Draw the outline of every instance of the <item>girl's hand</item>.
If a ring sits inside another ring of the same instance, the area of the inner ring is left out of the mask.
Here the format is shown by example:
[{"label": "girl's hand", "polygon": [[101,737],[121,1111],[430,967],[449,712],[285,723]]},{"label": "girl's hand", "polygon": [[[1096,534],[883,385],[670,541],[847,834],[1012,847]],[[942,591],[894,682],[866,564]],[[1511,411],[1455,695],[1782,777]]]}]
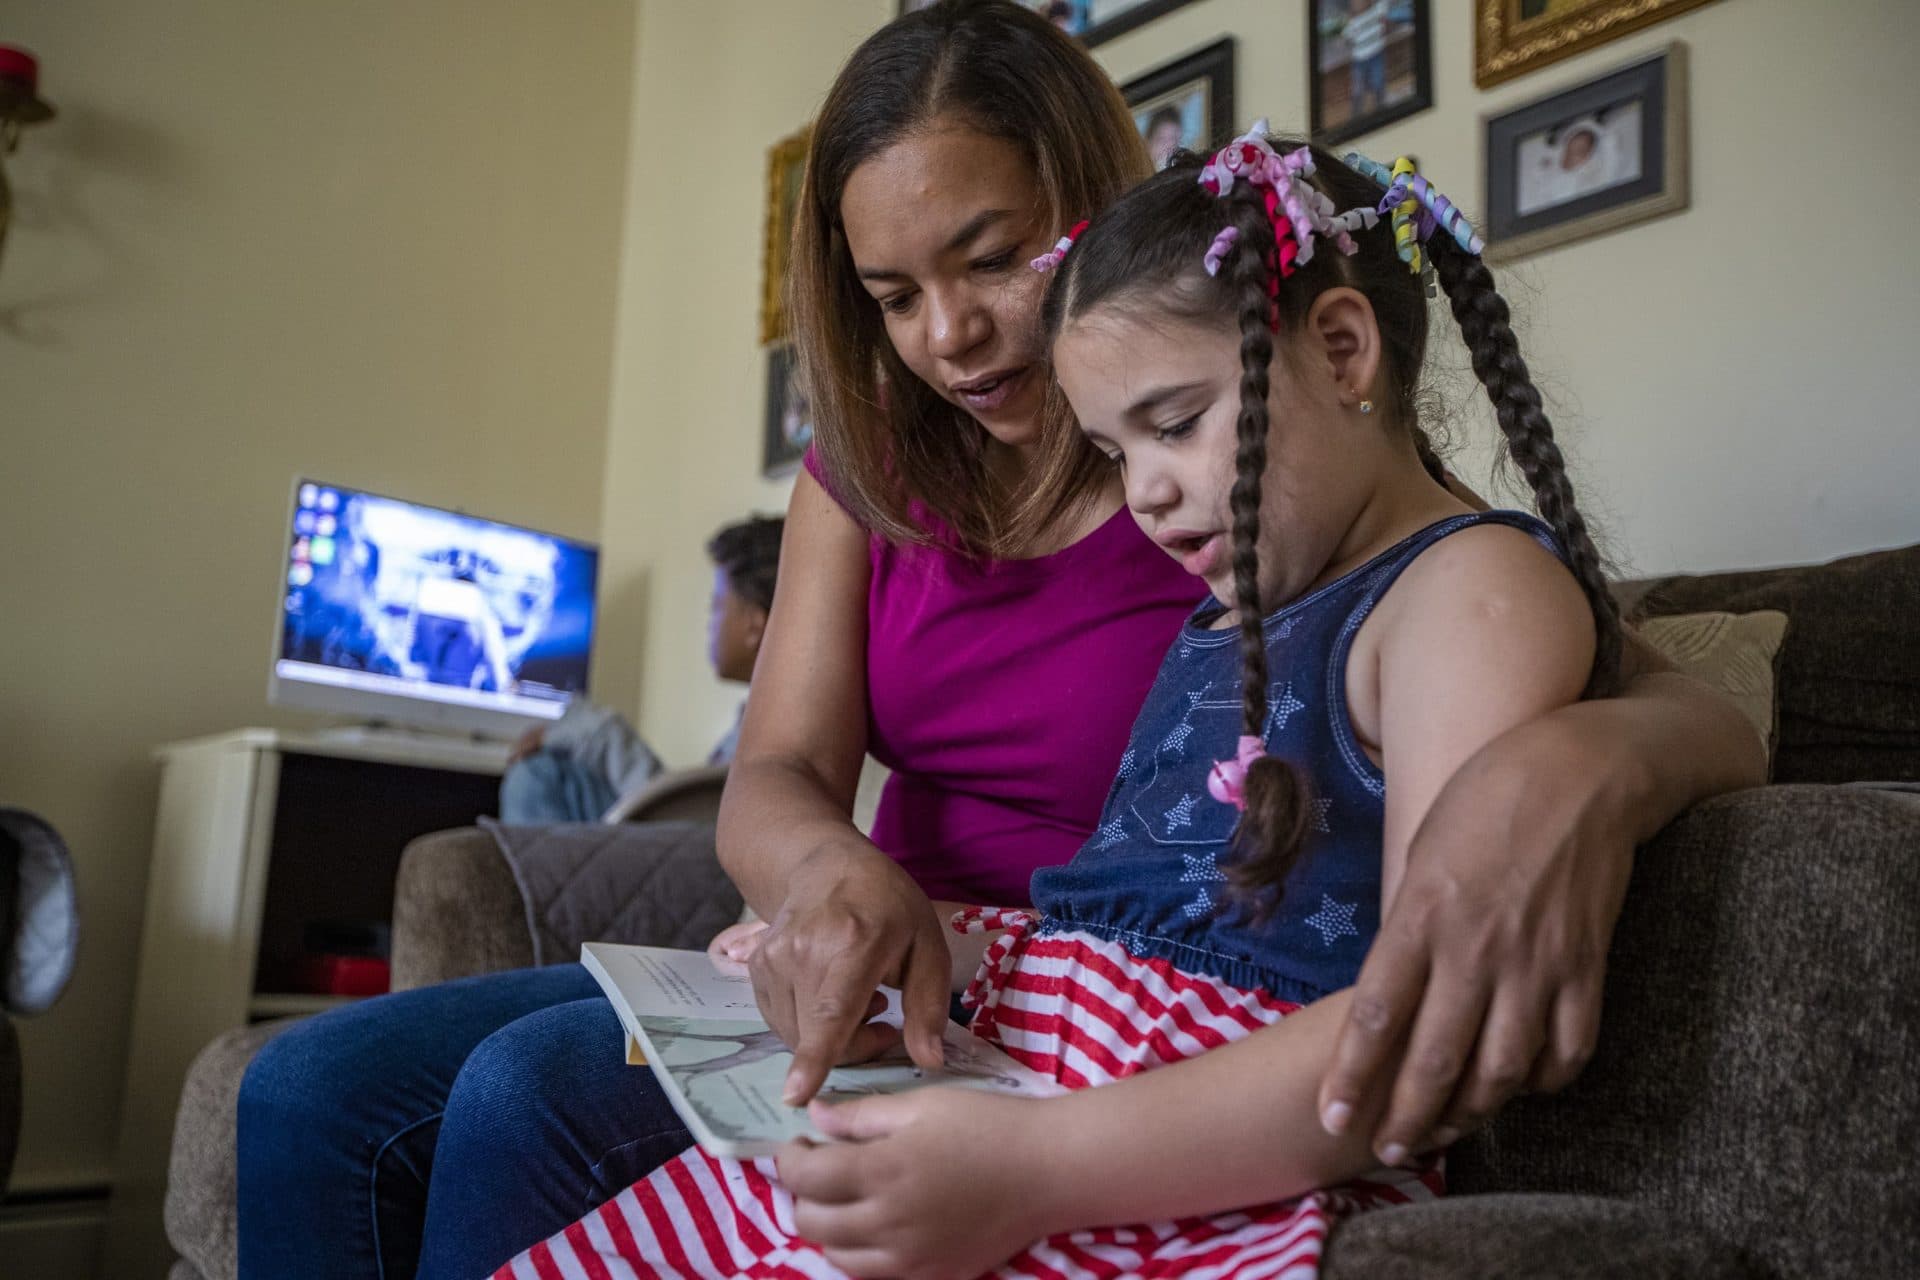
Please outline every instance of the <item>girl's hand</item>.
[{"label": "girl's hand", "polygon": [[755,919],[741,922],[724,929],[709,942],[707,953],[714,964],[721,972],[736,976],[747,976],[747,964],[759,944],[762,935],[768,926],[766,922]]},{"label": "girl's hand", "polygon": [[868,1059],[896,1045],[902,1037],[891,1026],[868,1023],[877,987],[884,983],[901,988],[904,1041],[913,1060],[927,1070],[941,1067],[953,960],[931,901],[905,871],[863,839],[817,849],[794,868],[787,899],[761,935],[747,963],[761,1013],[795,1054],[783,1096],[788,1105],[802,1105],[812,1098],[836,1063]]},{"label": "girl's hand", "polygon": [[809,1113],[822,1132],[841,1141],[826,1145],[792,1143],[778,1156],[779,1177],[795,1197],[795,1226],[800,1235],[822,1246],[829,1260],[855,1277],[887,1277],[902,1280],[966,1280],[984,1274],[1048,1233],[1045,1182],[1032,1139],[1034,1101],[936,1086],[903,1094],[870,1097],[832,1106],[815,1102]]}]

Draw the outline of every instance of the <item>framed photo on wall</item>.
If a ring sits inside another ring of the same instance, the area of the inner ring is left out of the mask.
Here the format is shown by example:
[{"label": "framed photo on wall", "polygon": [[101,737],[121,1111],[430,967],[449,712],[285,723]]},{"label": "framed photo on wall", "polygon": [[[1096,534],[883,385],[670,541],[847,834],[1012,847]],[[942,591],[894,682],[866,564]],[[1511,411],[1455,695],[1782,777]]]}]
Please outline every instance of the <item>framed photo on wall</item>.
[{"label": "framed photo on wall", "polygon": [[1482,89],[1602,45],[1626,34],[1697,8],[1710,0],[1475,0],[1475,83]]},{"label": "framed photo on wall", "polygon": [[1036,10],[1091,47],[1193,2],[1193,0],[1020,0],[1029,8]]},{"label": "framed photo on wall", "polygon": [[762,345],[782,341],[789,335],[784,292],[792,230],[805,167],[810,130],[805,129],[776,143],[768,152],[760,333]]},{"label": "framed photo on wall", "polygon": [[1235,134],[1234,101],[1235,40],[1229,36],[1148,72],[1121,86],[1122,93],[1153,159],[1155,171],[1163,169],[1176,150],[1201,152]]},{"label": "framed photo on wall", "polygon": [[768,349],[767,387],[763,433],[762,474],[770,478],[788,474],[796,469],[812,439],[813,427],[810,401],[799,373],[793,344],[781,341]]},{"label": "framed photo on wall", "polygon": [[[1195,1],[1191,0],[1017,0],[1024,6],[1043,15],[1090,47]],[[901,15],[929,7],[936,0],[899,0],[898,11]]]},{"label": "framed photo on wall", "polygon": [[1483,120],[1486,152],[1485,232],[1489,259],[1506,260],[1687,208],[1689,202],[1686,46],[1676,41],[1663,50],[1575,87]]},{"label": "framed photo on wall", "polygon": [[1332,147],[1433,105],[1429,0],[1308,0],[1308,35],[1311,133],[1320,144]]}]

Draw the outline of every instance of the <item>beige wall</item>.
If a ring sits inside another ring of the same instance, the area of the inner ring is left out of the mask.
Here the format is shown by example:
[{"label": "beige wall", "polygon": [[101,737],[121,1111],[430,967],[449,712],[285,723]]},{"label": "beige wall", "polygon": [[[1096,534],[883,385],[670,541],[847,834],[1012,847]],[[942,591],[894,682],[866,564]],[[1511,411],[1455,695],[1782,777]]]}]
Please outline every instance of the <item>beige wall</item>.
[{"label": "beige wall", "polygon": [[606,546],[600,655],[643,655],[645,673],[595,670],[599,694],[622,709],[643,708],[642,731],[669,762],[686,765],[702,759],[733,717],[740,689],[710,679],[704,645],[711,569],[702,548],[715,528],[752,512],[784,512],[791,481],[759,478],[766,363],[757,339],[766,150],[811,119],[840,63],[895,9],[894,0],[642,0],[629,154],[626,229],[602,519]]},{"label": "beige wall", "polygon": [[266,670],[288,484],[296,470],[592,538],[598,534],[634,19],[633,0],[278,0],[182,0],[162,5],[96,0],[10,0],[0,37],[38,51],[60,120],[30,131],[10,168],[20,208],[0,279],[0,800],[39,809],[66,833],[78,858],[85,939],[74,985],[53,1014],[25,1023],[26,1138],[17,1187],[99,1183],[108,1176],[155,793],[151,748],[164,741],[266,721]]},{"label": "beige wall", "polygon": [[[1902,161],[1920,130],[1920,85],[1905,70],[1912,6],[1897,0],[1818,6],[1790,0],[1725,0],[1485,93],[1473,87],[1470,17],[1464,0],[1434,0],[1435,107],[1357,144],[1381,157],[1408,150],[1469,211],[1481,206],[1479,118],[1578,82],[1677,38],[1691,45],[1693,208],[1680,215],[1539,255],[1519,270],[1511,292],[1527,325],[1521,336],[1571,451],[1582,492],[1624,569],[1642,572],[1787,563],[1918,539],[1920,365],[1906,349],[1920,324],[1920,260],[1901,245],[1901,211],[1920,201],[1920,174]],[[699,544],[712,526],[751,508],[778,506],[786,487],[756,479],[763,364],[754,326],[763,150],[802,121],[852,44],[893,10],[887,1],[809,0],[776,6],[729,0],[694,5],[645,3],[605,515],[614,590],[627,599],[619,645],[644,647],[641,687],[614,693],[640,709],[643,731],[676,759],[693,759],[725,724],[733,698],[698,672],[705,579]],[[1096,49],[1096,57],[1121,81],[1228,33],[1237,35],[1240,119],[1268,113],[1277,128],[1304,129],[1307,110],[1304,0],[1201,0]],[[1456,377],[1450,384],[1464,476],[1487,476],[1494,427]],[[1465,370],[1457,340],[1440,352],[1443,364]]]},{"label": "beige wall", "polygon": [[[27,1025],[29,1132],[18,1183],[47,1187],[106,1178],[147,849],[157,742],[273,718],[261,698],[284,488],[295,468],[606,541],[598,688],[677,762],[700,757],[731,715],[735,694],[704,676],[705,538],[718,523],[783,506],[789,483],[757,477],[765,365],[756,341],[764,150],[811,115],[840,61],[895,8],[892,0],[579,0],[531,7],[493,0],[258,4],[188,0],[158,8],[99,0],[14,0],[0,37],[38,49],[63,119],[31,133],[11,167],[20,207],[0,291],[0,798],[43,810],[79,850],[88,940],[74,990],[56,1013]],[[1377,154],[1411,150],[1469,210],[1480,205],[1478,119],[1681,37],[1691,44],[1695,205],[1686,214],[1539,256],[1518,273],[1526,343],[1618,556],[1641,571],[1800,561],[1920,537],[1913,501],[1920,374],[1903,346],[1920,319],[1920,271],[1897,237],[1920,180],[1901,160],[1920,125],[1920,87],[1904,74],[1905,4],[1727,0],[1483,95],[1473,88],[1466,5],[1436,0],[1435,108],[1362,143]],[[1229,32],[1239,36],[1239,111],[1298,128],[1306,116],[1303,0],[1202,0],[1096,51],[1121,80]],[[1469,476],[1484,473],[1489,427],[1474,412],[1457,421]]]}]

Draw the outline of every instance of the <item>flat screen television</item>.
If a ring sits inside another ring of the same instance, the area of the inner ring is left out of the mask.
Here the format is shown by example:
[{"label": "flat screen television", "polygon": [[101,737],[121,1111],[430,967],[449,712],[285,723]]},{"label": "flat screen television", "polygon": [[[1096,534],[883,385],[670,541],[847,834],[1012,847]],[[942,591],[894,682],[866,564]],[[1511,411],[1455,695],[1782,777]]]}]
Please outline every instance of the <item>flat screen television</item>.
[{"label": "flat screen television", "polygon": [[570,700],[585,693],[593,638],[598,548],[552,534],[310,479],[299,479],[295,484],[280,583],[281,608],[268,694],[272,704],[342,714],[364,720],[504,737],[560,716]]}]

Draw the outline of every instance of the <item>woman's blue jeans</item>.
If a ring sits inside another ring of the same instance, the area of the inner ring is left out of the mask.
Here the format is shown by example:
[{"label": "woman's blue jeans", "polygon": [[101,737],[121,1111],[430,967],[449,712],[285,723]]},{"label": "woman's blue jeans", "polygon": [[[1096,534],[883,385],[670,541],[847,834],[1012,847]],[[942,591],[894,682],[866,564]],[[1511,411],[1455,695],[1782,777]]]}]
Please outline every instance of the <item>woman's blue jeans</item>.
[{"label": "woman's blue jeans", "polygon": [[579,965],[567,965],[489,975],[367,1000],[308,1019],[269,1041],[244,1076],[238,1103],[238,1235],[241,1280],[361,1279],[480,1280],[516,1253],[557,1231],[693,1143],[646,1068],[625,1065],[623,1031],[596,984]]}]

